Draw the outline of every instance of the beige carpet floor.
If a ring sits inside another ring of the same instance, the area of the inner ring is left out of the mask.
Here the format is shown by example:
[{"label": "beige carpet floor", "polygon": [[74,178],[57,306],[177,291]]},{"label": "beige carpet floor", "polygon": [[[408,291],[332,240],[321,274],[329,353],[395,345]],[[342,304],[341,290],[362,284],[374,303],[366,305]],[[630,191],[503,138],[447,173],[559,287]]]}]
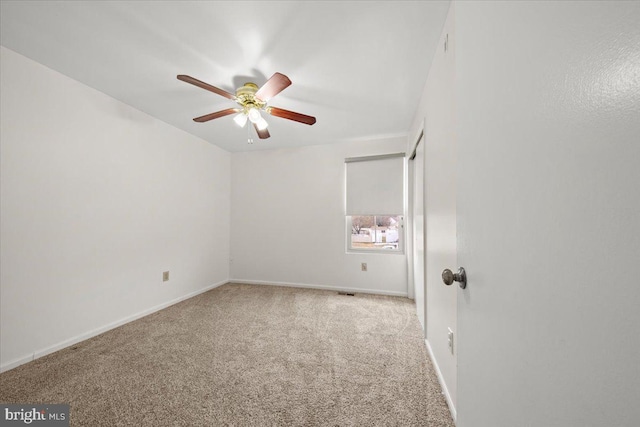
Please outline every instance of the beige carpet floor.
[{"label": "beige carpet floor", "polygon": [[421,336],[413,302],[405,298],[360,294],[345,296],[330,291],[237,284],[228,284],[0,375],[0,403],[67,403],[71,405],[71,425],[86,426],[454,426]]}]

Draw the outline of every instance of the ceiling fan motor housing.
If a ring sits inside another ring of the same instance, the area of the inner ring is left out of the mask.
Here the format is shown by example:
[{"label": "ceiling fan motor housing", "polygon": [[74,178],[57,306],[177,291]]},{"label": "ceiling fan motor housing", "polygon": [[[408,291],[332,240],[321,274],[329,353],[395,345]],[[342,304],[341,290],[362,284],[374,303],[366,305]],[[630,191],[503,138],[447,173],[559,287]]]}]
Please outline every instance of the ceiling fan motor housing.
[{"label": "ceiling fan motor housing", "polygon": [[267,103],[255,97],[258,87],[255,83],[248,82],[241,87],[236,90],[236,100],[238,104],[242,106],[245,112],[252,108],[261,109],[263,110]]}]

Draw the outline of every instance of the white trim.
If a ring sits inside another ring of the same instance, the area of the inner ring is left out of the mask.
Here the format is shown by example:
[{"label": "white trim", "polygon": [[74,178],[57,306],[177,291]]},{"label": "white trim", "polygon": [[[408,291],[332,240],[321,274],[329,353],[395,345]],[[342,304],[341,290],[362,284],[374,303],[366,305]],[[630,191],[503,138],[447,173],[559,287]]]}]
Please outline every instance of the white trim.
[{"label": "white trim", "polygon": [[352,288],[337,286],[331,286],[311,284],[306,284],[286,282],[279,282],[255,280],[231,279],[229,283],[236,284],[267,285],[272,286],[278,286],[300,288],[305,288],[323,290],[340,291],[354,293],[363,293],[383,295],[403,297],[407,297],[407,292],[402,292],[370,289]]},{"label": "white trim", "polygon": [[345,163],[349,163],[367,161],[381,160],[385,159],[401,157],[405,157],[405,152],[400,152],[398,153],[394,153],[378,155],[364,156],[357,157],[345,158]]},{"label": "white trim", "polygon": [[39,358],[88,339],[153,313],[220,286],[229,283],[229,280],[222,281],[164,303],[155,306],[124,318],[95,329],[86,332],[48,347],[36,351],[31,355],[15,359],[0,366],[0,373],[4,372]]},{"label": "white trim", "polygon": [[426,347],[430,358],[433,364],[437,377],[442,389],[443,395],[444,395],[451,414],[455,424],[457,421],[457,412],[452,400],[445,382],[440,369],[436,360],[433,352],[428,340],[425,340]]},{"label": "white trim", "polygon": [[418,144],[423,137],[424,137],[425,123],[425,119],[423,117],[423,119],[415,137],[410,149],[409,154],[409,160],[413,160],[415,157],[417,149]]}]

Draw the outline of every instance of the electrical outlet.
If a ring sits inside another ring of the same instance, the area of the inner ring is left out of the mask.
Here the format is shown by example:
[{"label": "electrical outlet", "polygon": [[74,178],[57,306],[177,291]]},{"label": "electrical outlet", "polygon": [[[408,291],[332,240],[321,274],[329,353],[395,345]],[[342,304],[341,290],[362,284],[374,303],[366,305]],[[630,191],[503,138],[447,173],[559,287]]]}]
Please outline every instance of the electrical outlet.
[{"label": "electrical outlet", "polygon": [[361,271],[366,272],[367,270],[367,263],[361,263]]},{"label": "electrical outlet", "polygon": [[450,329],[452,328],[448,328],[448,346],[451,353],[452,354],[454,354],[454,335],[452,330]]},{"label": "electrical outlet", "polygon": [[165,271],[162,276],[163,282],[169,281],[169,271]]}]

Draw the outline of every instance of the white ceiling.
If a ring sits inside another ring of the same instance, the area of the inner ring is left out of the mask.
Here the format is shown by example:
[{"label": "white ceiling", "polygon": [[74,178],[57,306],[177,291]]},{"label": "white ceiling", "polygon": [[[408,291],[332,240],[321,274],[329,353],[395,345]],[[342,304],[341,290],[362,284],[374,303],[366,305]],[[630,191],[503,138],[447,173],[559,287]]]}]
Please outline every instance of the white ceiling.
[{"label": "white ceiling", "polygon": [[[2,0],[0,44],[151,115],[230,151],[240,151],[330,143],[404,135],[412,122],[448,7],[449,1],[279,1],[230,2],[144,1],[115,2],[81,1],[6,1]],[[176,79],[176,74],[186,74],[231,92],[249,80],[261,85],[276,71],[287,75],[294,83],[273,99],[271,105],[315,116],[318,123],[310,126],[266,115],[272,138],[248,146],[246,130],[237,127],[230,116],[203,123],[194,123],[191,118],[235,106],[234,102]]]}]

